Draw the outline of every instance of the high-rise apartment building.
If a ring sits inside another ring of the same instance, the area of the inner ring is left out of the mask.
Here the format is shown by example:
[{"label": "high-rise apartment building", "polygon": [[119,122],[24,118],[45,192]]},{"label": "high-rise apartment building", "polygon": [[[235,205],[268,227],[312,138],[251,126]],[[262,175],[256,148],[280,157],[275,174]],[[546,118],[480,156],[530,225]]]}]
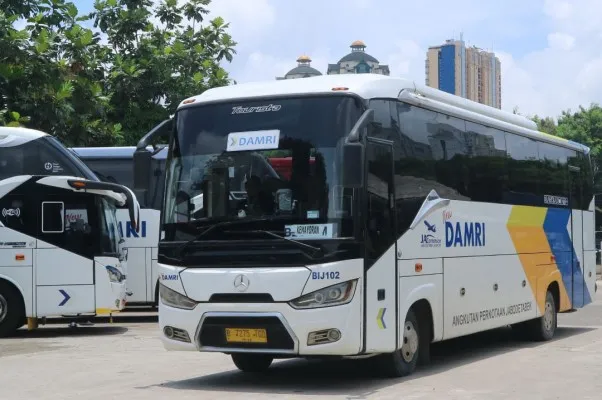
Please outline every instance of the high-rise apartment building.
[{"label": "high-rise apartment building", "polygon": [[501,63],[494,53],[485,51],[476,47],[466,47],[465,42],[461,40],[448,40],[442,45],[428,48],[425,65],[426,85],[484,104],[501,109]]}]

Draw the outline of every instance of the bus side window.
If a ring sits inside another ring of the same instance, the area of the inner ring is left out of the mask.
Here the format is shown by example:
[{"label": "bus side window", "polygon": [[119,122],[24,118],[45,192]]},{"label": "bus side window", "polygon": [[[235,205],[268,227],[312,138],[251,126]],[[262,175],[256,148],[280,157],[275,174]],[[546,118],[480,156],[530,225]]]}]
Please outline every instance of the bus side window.
[{"label": "bus side window", "polygon": [[42,202],[42,233],[60,233],[64,232],[65,212],[64,202],[52,201],[47,202]]}]

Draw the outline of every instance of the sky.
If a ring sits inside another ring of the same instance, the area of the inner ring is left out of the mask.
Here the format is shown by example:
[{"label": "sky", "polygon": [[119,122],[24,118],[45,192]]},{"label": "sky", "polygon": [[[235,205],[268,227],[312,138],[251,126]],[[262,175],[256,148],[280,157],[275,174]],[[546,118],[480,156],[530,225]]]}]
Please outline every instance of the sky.
[{"label": "sky", "polygon": [[[579,105],[588,106],[593,102],[602,102],[602,0],[454,0],[305,0],[212,0],[209,18],[220,16],[230,23],[229,32],[237,43],[237,53],[231,63],[224,62],[223,66],[238,83],[274,79],[296,66],[296,58],[304,53],[312,58],[312,66],[324,73],[328,63],[335,63],[350,51],[349,45],[356,39],[366,42],[366,52],[390,67],[391,76],[404,77],[423,83],[425,78],[424,65],[428,47],[441,44],[447,39],[463,37],[466,43],[494,52],[501,61],[502,109],[512,111],[516,106],[521,114],[558,117],[564,109],[578,110]],[[90,11],[94,0],[73,0],[82,12]]]}]

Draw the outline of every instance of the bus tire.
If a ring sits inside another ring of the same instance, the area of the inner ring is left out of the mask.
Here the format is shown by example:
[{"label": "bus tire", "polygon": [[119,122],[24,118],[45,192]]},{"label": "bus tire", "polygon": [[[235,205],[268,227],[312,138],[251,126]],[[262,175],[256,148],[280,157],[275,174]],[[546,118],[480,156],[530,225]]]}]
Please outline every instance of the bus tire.
[{"label": "bus tire", "polygon": [[380,369],[385,376],[394,378],[407,376],[411,374],[415,371],[417,364],[420,358],[421,345],[425,340],[420,340],[421,336],[420,327],[418,320],[413,309],[409,309],[403,327],[403,336],[401,349],[387,354],[383,354],[379,356]]},{"label": "bus tire", "polygon": [[273,361],[273,357],[269,355],[265,354],[237,353],[233,353],[231,356],[234,363],[238,369],[244,372],[251,373],[258,373],[265,372],[269,368]]},{"label": "bus tire", "polygon": [[23,301],[21,294],[13,285],[0,281],[0,337],[7,337],[14,334],[23,324],[25,319],[25,313]]},{"label": "bus tire", "polygon": [[542,316],[536,319],[527,322],[525,327],[530,339],[536,341],[547,341],[553,338],[557,327],[557,312],[555,297],[549,289],[546,294],[546,297],[544,305],[544,311]]}]

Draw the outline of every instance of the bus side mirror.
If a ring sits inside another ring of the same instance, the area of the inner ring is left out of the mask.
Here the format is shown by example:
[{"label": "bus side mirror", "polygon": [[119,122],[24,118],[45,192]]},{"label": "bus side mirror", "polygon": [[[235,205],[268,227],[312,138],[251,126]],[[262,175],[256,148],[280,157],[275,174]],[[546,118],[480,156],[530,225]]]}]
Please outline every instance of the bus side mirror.
[{"label": "bus side mirror", "polygon": [[349,188],[362,188],[364,181],[364,149],[362,144],[358,142],[344,144],[342,148],[342,179],[341,186]]},{"label": "bus side mirror", "polygon": [[150,151],[146,149],[137,149],[134,154],[133,159],[134,163],[133,167],[134,169],[133,173],[134,179],[134,190],[140,190],[147,191],[150,187],[151,167],[151,163],[152,155]]}]

